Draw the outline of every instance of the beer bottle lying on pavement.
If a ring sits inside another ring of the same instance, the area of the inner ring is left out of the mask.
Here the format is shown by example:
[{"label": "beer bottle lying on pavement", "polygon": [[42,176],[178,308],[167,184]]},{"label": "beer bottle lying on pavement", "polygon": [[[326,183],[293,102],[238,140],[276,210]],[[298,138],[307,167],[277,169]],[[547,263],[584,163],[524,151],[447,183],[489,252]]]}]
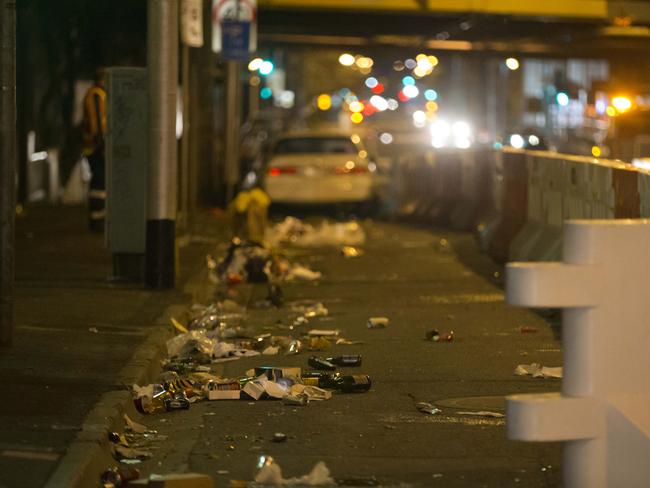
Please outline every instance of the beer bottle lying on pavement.
[{"label": "beer bottle lying on pavement", "polygon": [[328,360],[323,359],[316,356],[310,356],[308,360],[308,365],[319,370],[323,370],[332,371],[336,370],[336,365]]},{"label": "beer bottle lying on pavement", "polygon": [[316,372],[304,372],[302,375],[302,380],[305,385],[317,386],[323,388],[338,390],[344,393],[363,392],[368,391],[371,387],[372,383],[369,375],[343,375],[340,373],[327,373],[315,371]]},{"label": "beer bottle lying on pavement", "polygon": [[326,362],[327,361],[335,365],[344,367],[347,366],[361,366],[362,362],[362,359],[361,355],[342,355],[340,356],[326,358]]}]

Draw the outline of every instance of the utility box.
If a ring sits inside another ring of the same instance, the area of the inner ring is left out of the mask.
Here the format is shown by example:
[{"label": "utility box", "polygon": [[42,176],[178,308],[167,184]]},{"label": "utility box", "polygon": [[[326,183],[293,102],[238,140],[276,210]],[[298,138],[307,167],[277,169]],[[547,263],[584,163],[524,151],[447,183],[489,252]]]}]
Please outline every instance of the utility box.
[{"label": "utility box", "polygon": [[113,256],[113,276],[115,280],[143,282],[144,278],[144,264],[146,233],[146,218],[148,155],[148,109],[147,72],[145,68],[115,67],[107,70],[107,95],[106,176],[107,188],[106,244]]}]

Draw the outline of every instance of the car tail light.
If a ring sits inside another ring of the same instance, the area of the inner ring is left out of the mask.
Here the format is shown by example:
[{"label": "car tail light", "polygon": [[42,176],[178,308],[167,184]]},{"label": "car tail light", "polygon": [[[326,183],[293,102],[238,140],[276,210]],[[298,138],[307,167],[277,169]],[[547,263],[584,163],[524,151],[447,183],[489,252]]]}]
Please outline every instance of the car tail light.
[{"label": "car tail light", "polygon": [[267,174],[270,176],[278,176],[284,174],[293,174],[297,173],[297,169],[294,167],[270,167],[268,170]]}]

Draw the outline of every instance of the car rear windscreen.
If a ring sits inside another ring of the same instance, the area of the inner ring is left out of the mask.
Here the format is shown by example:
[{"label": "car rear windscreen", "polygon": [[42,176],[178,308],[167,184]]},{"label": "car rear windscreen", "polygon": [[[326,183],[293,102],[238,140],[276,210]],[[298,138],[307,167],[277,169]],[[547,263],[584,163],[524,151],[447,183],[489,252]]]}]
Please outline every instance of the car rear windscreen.
[{"label": "car rear windscreen", "polygon": [[328,138],[322,137],[308,137],[306,138],[289,138],[280,140],[277,145],[275,151],[276,154],[316,153],[336,153],[353,154],[357,152],[357,148],[350,139],[343,137]]}]

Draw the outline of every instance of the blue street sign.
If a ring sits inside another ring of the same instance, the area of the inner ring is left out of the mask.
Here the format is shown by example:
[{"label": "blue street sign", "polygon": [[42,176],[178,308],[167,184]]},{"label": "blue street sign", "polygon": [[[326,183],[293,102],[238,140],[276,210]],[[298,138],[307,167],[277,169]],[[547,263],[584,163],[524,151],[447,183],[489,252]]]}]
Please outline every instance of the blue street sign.
[{"label": "blue street sign", "polygon": [[250,22],[237,21],[233,20],[224,20],[221,24],[222,39],[221,50],[222,59],[234,61],[247,61],[249,57],[250,33]]}]

